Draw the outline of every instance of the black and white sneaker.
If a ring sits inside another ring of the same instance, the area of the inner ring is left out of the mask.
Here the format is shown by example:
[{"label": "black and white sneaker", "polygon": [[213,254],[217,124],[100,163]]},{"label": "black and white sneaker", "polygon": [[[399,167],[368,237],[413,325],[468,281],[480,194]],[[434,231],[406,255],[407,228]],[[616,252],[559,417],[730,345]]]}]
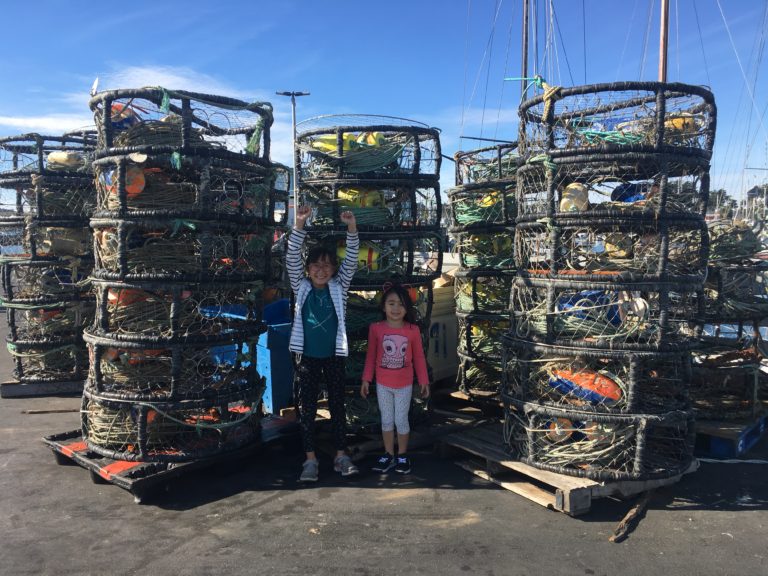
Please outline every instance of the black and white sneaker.
[{"label": "black and white sneaker", "polygon": [[410,459],[406,456],[398,456],[396,460],[395,467],[395,472],[402,474],[407,474],[411,472],[411,466]]},{"label": "black and white sneaker", "polygon": [[385,473],[392,469],[395,465],[395,460],[394,456],[386,453],[379,457],[376,463],[371,469],[375,472]]}]

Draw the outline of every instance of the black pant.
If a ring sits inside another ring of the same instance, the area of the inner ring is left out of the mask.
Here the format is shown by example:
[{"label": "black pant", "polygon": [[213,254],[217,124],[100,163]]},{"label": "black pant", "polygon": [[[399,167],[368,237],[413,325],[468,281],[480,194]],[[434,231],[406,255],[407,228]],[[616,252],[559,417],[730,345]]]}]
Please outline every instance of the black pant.
[{"label": "black pant", "polygon": [[346,449],[346,418],[344,397],[345,385],[345,358],[336,356],[325,358],[315,358],[294,354],[294,397],[299,414],[302,437],[305,452],[314,452],[315,422],[319,394],[324,384],[327,391],[336,451]]}]

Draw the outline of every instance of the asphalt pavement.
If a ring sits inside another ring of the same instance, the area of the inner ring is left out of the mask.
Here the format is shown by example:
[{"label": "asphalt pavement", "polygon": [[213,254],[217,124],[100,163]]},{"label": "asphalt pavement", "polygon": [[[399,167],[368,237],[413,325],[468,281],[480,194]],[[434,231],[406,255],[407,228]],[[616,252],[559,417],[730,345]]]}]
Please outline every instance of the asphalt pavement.
[{"label": "asphalt pavement", "polygon": [[[623,543],[610,543],[608,538],[637,499],[622,501],[607,498],[595,501],[589,514],[574,518],[548,509],[469,474],[429,447],[413,452],[414,471],[406,476],[374,474],[368,470],[373,460],[362,460],[362,475],[345,480],[333,472],[329,458],[323,459],[319,483],[305,488],[296,482],[302,459],[298,438],[290,437],[268,445],[250,459],[184,474],[143,504],[136,504],[131,494],[114,485],[94,483],[84,467],[58,464],[41,437],[78,428],[79,397],[0,399],[0,575],[172,574],[177,575],[377,575],[381,574],[468,575],[649,575],[672,574],[725,575],[768,574],[768,552],[765,547],[768,519],[768,443],[765,438],[746,456],[758,463],[702,463],[698,471],[684,477],[679,483],[656,491],[644,516]],[[11,360],[5,353],[0,358],[0,376],[11,379]],[[72,410],[33,414],[29,410]]]}]

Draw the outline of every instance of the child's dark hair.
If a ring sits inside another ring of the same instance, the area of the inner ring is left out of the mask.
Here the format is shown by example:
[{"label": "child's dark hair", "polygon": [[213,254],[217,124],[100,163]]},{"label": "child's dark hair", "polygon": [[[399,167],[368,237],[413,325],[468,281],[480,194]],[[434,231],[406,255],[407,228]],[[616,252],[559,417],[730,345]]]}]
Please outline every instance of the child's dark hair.
[{"label": "child's dark hair", "polygon": [[318,262],[322,260],[326,260],[331,263],[334,267],[338,268],[338,259],[335,247],[321,243],[313,246],[309,249],[306,260],[305,265],[308,268],[310,264]]},{"label": "child's dark hair", "polygon": [[391,294],[396,294],[405,308],[404,320],[415,325],[419,325],[418,314],[409,294],[408,289],[401,285],[396,283],[386,283],[383,287],[383,293],[381,298],[380,307],[382,313],[382,317],[386,320],[385,304],[387,297]]}]

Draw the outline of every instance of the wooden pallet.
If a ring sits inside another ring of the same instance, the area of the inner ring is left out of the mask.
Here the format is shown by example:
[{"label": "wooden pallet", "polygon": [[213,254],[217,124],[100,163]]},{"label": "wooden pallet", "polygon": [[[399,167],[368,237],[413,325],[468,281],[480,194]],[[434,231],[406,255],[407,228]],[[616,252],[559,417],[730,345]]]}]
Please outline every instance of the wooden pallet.
[{"label": "wooden pallet", "polygon": [[[470,472],[547,508],[563,512],[574,517],[589,512],[593,500],[610,496],[628,497],[662,486],[676,483],[683,475],[678,475],[670,478],[639,481],[624,481],[602,482],[542,470],[512,459],[502,446],[502,428],[499,422],[486,425],[451,434],[441,439],[443,445],[466,452],[480,458],[455,462],[461,467]],[[686,473],[695,471],[699,465],[695,461]]]},{"label": "wooden pallet", "polygon": [[89,471],[91,481],[95,483],[109,483],[132,493],[135,502],[141,504],[154,495],[168,488],[170,481],[194,470],[224,465],[231,462],[249,462],[254,454],[260,450],[264,443],[276,441],[295,432],[296,427],[295,423],[276,417],[262,419],[261,442],[257,442],[239,449],[206,458],[176,463],[137,462],[109,458],[90,451],[83,440],[81,430],[75,430],[43,437],[43,441],[53,452],[57,463],[61,465],[76,464]]},{"label": "wooden pallet", "polygon": [[722,421],[702,420],[696,421],[696,450],[699,455],[717,458],[732,458],[744,455],[762,438],[768,427],[768,416],[761,416],[753,420],[728,422]]}]

